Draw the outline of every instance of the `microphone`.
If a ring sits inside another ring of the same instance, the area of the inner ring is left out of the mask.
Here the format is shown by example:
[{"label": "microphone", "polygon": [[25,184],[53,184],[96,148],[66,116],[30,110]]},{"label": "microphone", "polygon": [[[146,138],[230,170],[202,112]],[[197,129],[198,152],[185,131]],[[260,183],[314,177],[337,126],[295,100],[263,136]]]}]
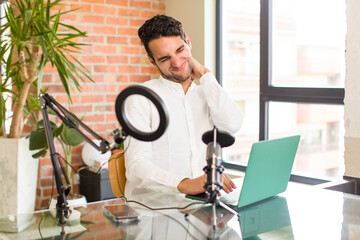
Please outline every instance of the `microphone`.
[{"label": "microphone", "polygon": [[222,188],[222,178],[220,181],[220,176],[222,173],[224,169],[221,164],[222,162],[222,156],[220,144],[219,144],[215,142],[212,142],[207,145],[207,150],[206,157],[207,165],[204,169],[204,173],[205,172],[207,176],[207,180],[204,187],[206,191],[210,193],[210,199],[213,199],[215,194],[217,194]]},{"label": "microphone", "polygon": [[206,157],[207,165],[203,169],[206,174],[206,182],[204,186],[205,190],[209,193],[210,197],[209,198],[209,202],[213,203],[217,201],[217,196],[218,192],[222,189],[222,181],[221,174],[223,173],[224,169],[222,165],[222,147],[226,147],[231,145],[235,142],[235,138],[229,133],[225,131],[219,131],[215,126],[212,131],[205,132],[202,137],[203,143],[207,144]]},{"label": "microphone", "polygon": [[218,197],[218,193],[223,187],[223,183],[222,174],[224,170],[222,163],[222,153],[221,148],[229,146],[233,144],[235,140],[231,133],[224,131],[220,131],[214,126],[213,130],[204,133],[202,137],[203,142],[207,144],[207,148],[206,157],[207,164],[204,168],[206,175],[206,182],[204,185],[204,189],[209,193],[207,203],[212,203],[213,221],[213,226],[212,230],[209,234],[208,239],[216,239],[216,229],[217,223],[216,206],[217,204],[235,215],[237,215],[239,220],[239,214],[235,211],[226,205],[221,202]]}]

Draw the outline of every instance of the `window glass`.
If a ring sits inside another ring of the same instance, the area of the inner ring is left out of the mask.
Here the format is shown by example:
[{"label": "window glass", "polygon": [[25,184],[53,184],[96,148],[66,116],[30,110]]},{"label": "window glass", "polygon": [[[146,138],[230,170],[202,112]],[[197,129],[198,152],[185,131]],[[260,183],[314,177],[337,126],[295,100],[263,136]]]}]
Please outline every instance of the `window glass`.
[{"label": "window glass", "polygon": [[340,0],[334,0],[330,1],[326,0],[273,0],[273,26],[272,65],[273,69],[272,85],[277,86],[304,87],[344,87],[345,59],[345,36],[346,26],[345,5],[346,1]]},{"label": "window glass", "polygon": [[[346,21],[345,16],[345,1],[339,0],[330,1],[322,0],[317,1],[303,0],[272,0],[272,40],[261,44],[270,44],[272,58],[269,63],[272,81],[271,85],[275,87],[308,87],[327,88],[331,87],[344,88],[344,62]],[[223,157],[225,161],[242,165],[247,165],[251,145],[259,140],[259,112],[260,44],[260,1],[246,0],[227,0],[222,2],[223,6],[222,47],[222,84],[231,97],[239,104],[244,114],[243,124],[240,131],[236,135],[235,144],[230,147],[223,149]],[[293,170],[293,174],[332,180],[342,178],[344,169],[343,144],[344,131],[343,116],[344,105],[316,104],[304,104],[294,103],[290,98],[288,102],[269,102],[268,132],[269,139],[273,139],[297,134],[301,134],[301,141],[296,158]]]},{"label": "window glass", "polygon": [[223,158],[228,161],[234,161],[243,165],[246,165],[252,142],[258,141],[259,131],[259,65],[260,61],[259,54],[259,40],[260,28],[259,24],[260,18],[260,1],[248,0],[228,0],[222,1],[223,7],[223,44],[222,48],[223,56],[223,70],[222,83],[225,90],[230,96],[240,107],[244,115],[243,123],[241,129],[236,135],[236,142],[231,146],[223,150]]},{"label": "window glass", "polygon": [[344,151],[344,128],[343,117],[344,105],[308,104],[283,103],[279,102],[269,102],[269,139],[273,139],[300,134],[301,138],[293,169],[293,174],[301,175],[331,180],[342,178],[344,170],[344,159],[343,155]]}]

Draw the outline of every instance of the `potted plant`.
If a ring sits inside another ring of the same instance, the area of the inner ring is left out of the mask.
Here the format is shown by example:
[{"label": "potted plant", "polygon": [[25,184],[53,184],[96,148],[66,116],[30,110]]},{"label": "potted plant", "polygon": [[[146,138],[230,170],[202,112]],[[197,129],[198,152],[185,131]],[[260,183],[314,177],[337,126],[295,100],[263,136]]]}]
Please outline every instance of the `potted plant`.
[{"label": "potted plant", "polygon": [[[75,204],[86,204],[86,199],[84,195],[74,194],[72,186],[73,181],[72,176],[71,155],[71,151],[72,147],[78,146],[84,141],[83,137],[79,135],[76,131],[71,128],[67,127],[66,124],[62,123],[58,126],[53,122],[50,121],[50,124],[54,139],[57,139],[61,146],[65,157],[59,157],[64,161],[60,161],[60,164],[65,165],[65,169],[66,169],[64,173],[68,181],[68,187],[70,187],[70,193],[68,197],[68,202],[69,206]],[[31,131],[29,139],[29,143],[30,150],[38,150],[40,151],[32,155],[36,158],[45,156],[48,150],[48,146],[46,136],[43,120],[42,120],[37,123],[37,130]],[[55,207],[57,199],[54,195],[52,200],[51,198],[51,207]]]},{"label": "potted plant", "polygon": [[[71,148],[79,145],[85,140],[79,134],[72,129],[68,127],[63,123],[58,126],[53,122],[50,121],[51,128],[53,133],[53,137],[57,139],[61,146],[65,157],[63,162],[66,166],[66,176],[70,182],[69,184],[72,185],[72,179],[71,174],[72,170],[71,167]],[[33,158],[44,157],[47,153],[48,147],[44,125],[43,119],[36,124],[38,129],[31,131],[29,139],[29,146],[30,150],[39,150],[38,152],[33,154]]]},{"label": "potted plant", "polygon": [[[80,37],[85,37],[86,33],[81,31],[75,27],[62,22],[61,17],[71,11],[62,11],[62,0],[24,0],[12,0],[6,4],[0,28],[1,41],[0,46],[1,76],[0,95],[0,153],[0,168],[7,169],[6,172],[15,174],[7,176],[2,175],[1,186],[8,186],[3,191],[1,202],[4,209],[0,209],[0,215],[20,212],[33,211],[34,206],[25,209],[24,205],[14,200],[13,196],[22,195],[17,198],[22,198],[29,202],[32,197],[35,203],[35,193],[29,194],[20,191],[26,191],[31,187],[18,187],[22,185],[17,182],[15,172],[22,171],[21,176],[25,182],[34,181],[33,176],[27,178],[22,175],[28,172],[31,168],[35,168],[36,176],[38,170],[34,160],[24,160],[24,156],[31,156],[31,153],[24,153],[28,148],[21,150],[14,146],[20,141],[23,146],[26,140],[22,138],[24,125],[28,124],[35,128],[37,117],[34,110],[40,108],[37,96],[42,91],[42,78],[45,65],[49,64],[56,69],[62,85],[71,103],[71,97],[70,92],[74,87],[80,91],[80,83],[87,79],[92,81],[84,67],[72,54],[80,52],[82,44],[76,40]],[[7,125],[10,118],[11,126]],[[4,181],[9,179],[10,183]],[[18,185],[13,187],[13,183]]]}]

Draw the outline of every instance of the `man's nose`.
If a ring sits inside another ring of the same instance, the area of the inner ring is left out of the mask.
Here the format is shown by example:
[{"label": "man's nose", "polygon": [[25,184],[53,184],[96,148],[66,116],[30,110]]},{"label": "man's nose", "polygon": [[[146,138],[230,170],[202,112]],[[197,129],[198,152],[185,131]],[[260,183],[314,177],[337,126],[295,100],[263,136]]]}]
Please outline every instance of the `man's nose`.
[{"label": "man's nose", "polygon": [[181,62],[180,63],[180,58],[176,56],[175,56],[171,58],[171,63],[172,67],[176,68],[180,66]]}]

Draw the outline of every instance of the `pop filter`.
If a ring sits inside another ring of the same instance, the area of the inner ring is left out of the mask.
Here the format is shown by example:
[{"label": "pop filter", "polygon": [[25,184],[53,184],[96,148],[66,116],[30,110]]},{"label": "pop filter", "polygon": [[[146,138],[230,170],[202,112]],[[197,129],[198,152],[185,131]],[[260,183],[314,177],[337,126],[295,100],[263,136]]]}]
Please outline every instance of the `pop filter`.
[{"label": "pop filter", "polygon": [[[226,131],[223,131],[217,130],[217,140],[216,138],[217,143],[219,143],[222,148],[225,147],[231,146],[235,141],[235,139],[232,134]],[[211,130],[206,132],[202,135],[202,141],[206,144],[207,144],[214,141],[214,132],[215,131]]]},{"label": "pop filter", "polygon": [[[169,119],[167,109],[164,103],[160,97],[156,93],[150,89],[144,86],[140,85],[134,85],[126,88],[119,94],[116,100],[115,106],[116,116],[122,127],[122,131],[124,132],[124,135],[129,135],[139,140],[144,141],[153,141],[161,137],[165,131],[168,125]],[[128,96],[137,94],[143,96],[149,99],[155,106],[159,114],[159,119],[160,119],[158,128],[154,131],[150,132],[143,132],[133,126],[126,115],[125,110],[125,101]]]}]

